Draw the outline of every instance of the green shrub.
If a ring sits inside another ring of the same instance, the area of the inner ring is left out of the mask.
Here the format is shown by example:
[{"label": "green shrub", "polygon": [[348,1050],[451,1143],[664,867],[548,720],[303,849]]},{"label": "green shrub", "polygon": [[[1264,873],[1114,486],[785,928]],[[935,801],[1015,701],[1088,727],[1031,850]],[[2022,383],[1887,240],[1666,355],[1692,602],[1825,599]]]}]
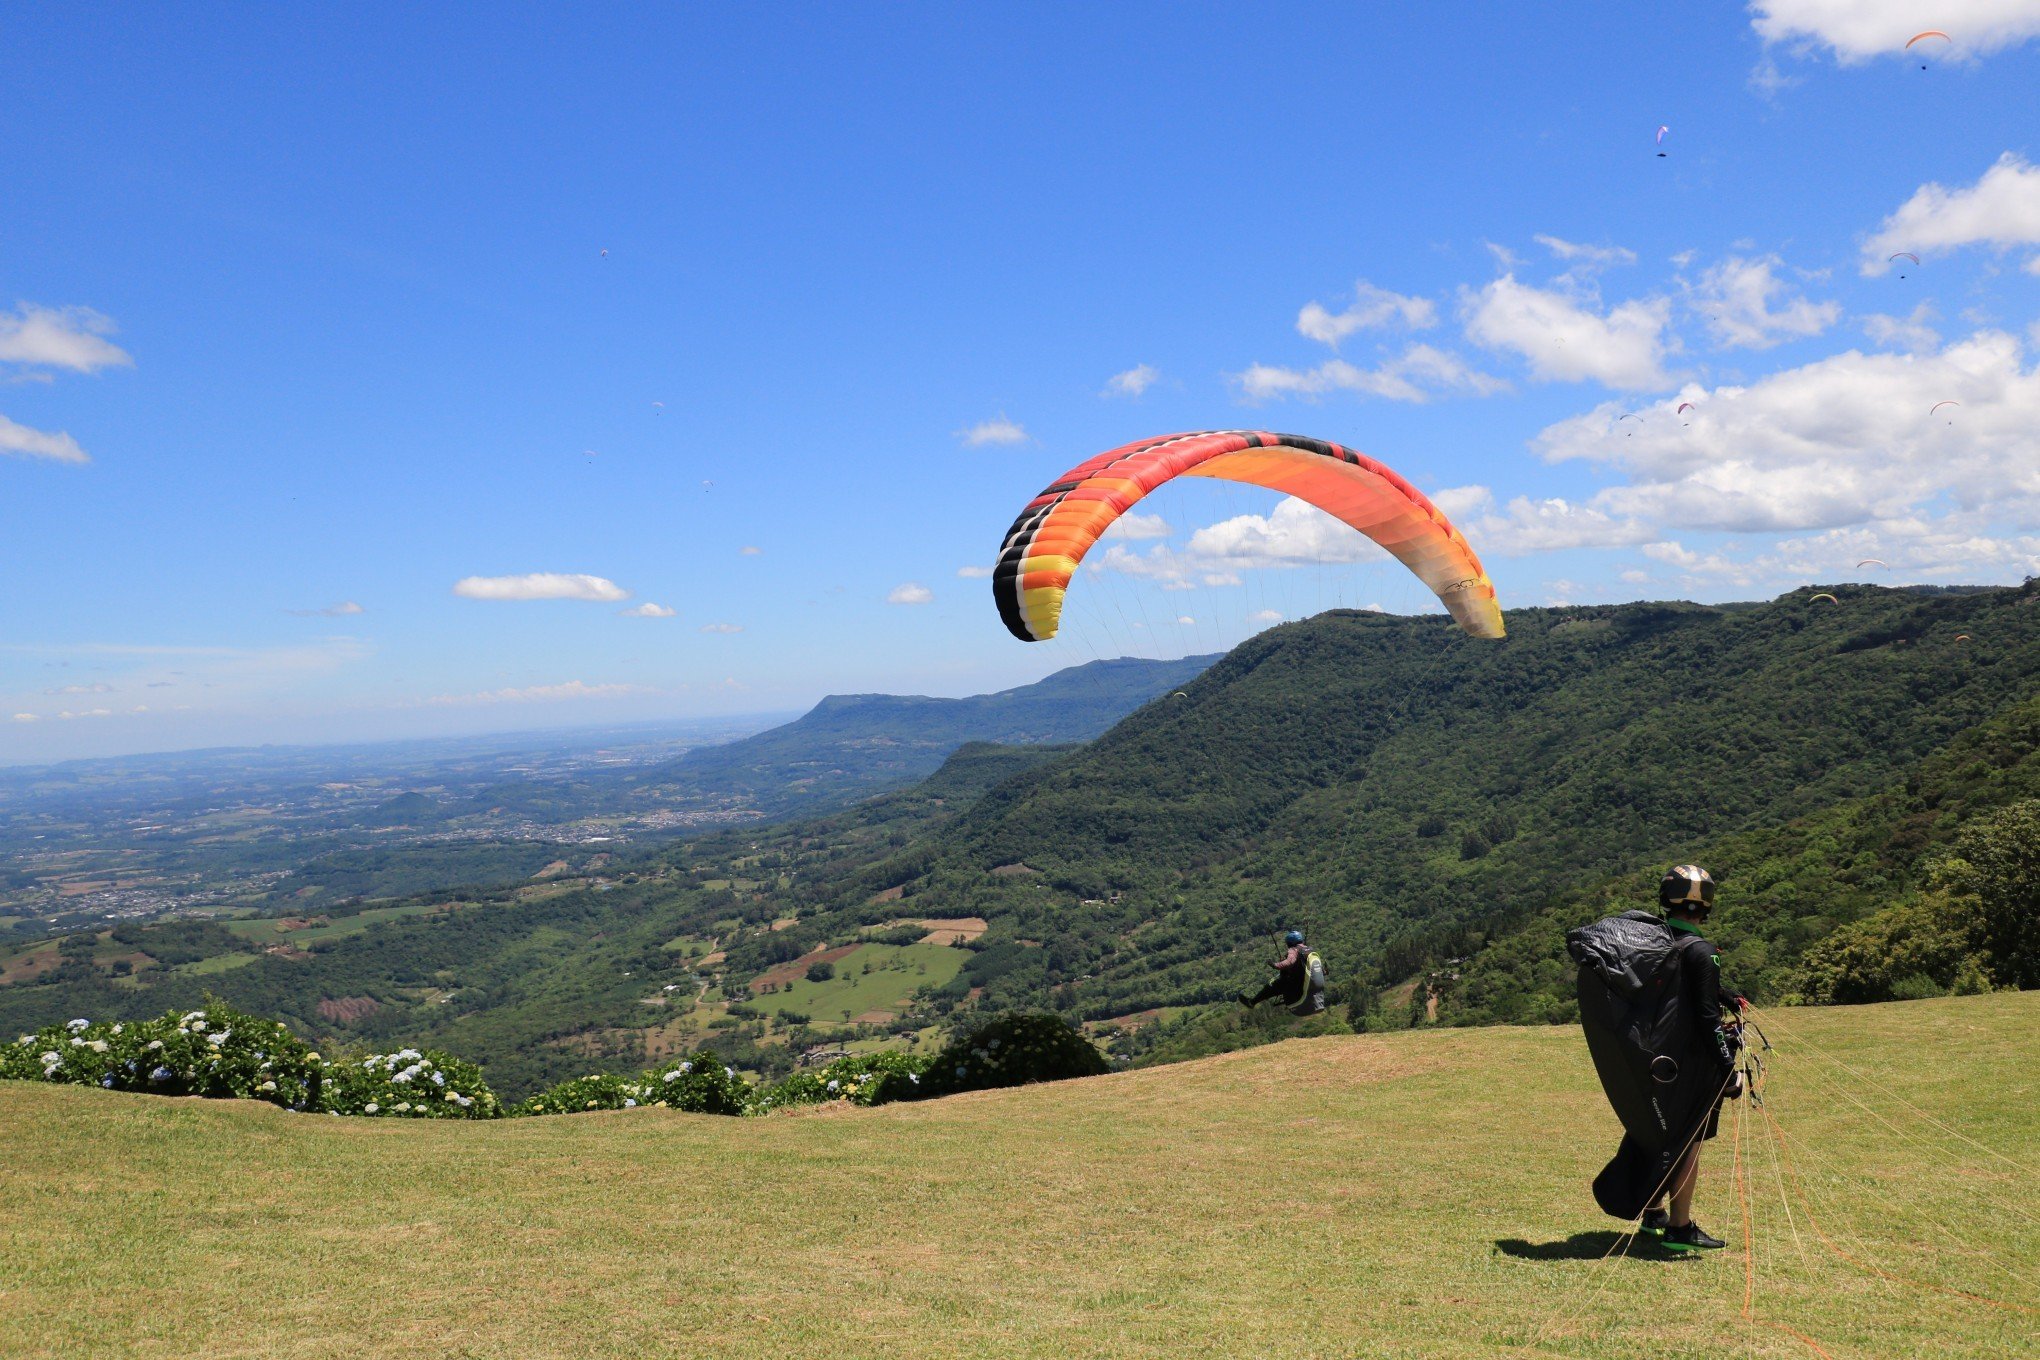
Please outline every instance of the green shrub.
[{"label": "green shrub", "polygon": [[845,1056],[819,1069],[803,1069],[759,1093],[755,1106],[759,1111],[839,1100],[866,1106],[915,1097],[922,1083],[922,1076],[933,1059],[892,1051]]},{"label": "green shrub", "polygon": [[930,1061],[912,1093],[919,1098],[1096,1075],[1110,1070],[1104,1055],[1059,1015],[1021,1012],[1000,1016],[954,1039]]},{"label": "green shrub", "polygon": [[384,1117],[493,1118],[503,1113],[499,1100],[488,1087],[477,1065],[437,1051],[423,1051],[408,1047],[393,1053],[371,1055],[329,1066],[325,1108],[335,1113]]},{"label": "green shrub", "polygon": [[678,1109],[686,1112],[734,1116],[749,1113],[754,1099],[751,1090],[738,1073],[707,1052],[693,1058],[631,1076],[595,1074],[557,1084],[527,1099],[510,1112],[515,1115],[529,1116],[649,1107]]},{"label": "green shrub", "polygon": [[806,971],[805,977],[809,982],[818,983],[827,982],[835,976],[834,964],[825,960],[811,965]]}]

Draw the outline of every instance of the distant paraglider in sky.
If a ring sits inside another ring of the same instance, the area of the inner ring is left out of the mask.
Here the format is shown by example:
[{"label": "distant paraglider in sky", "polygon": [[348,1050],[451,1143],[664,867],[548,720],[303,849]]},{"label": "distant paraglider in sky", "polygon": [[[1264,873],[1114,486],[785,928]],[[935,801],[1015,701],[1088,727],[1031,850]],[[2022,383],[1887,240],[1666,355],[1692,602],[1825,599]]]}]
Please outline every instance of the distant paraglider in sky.
[{"label": "distant paraglider in sky", "polygon": [[1694,403],[1688,402],[1681,402],[1676,409],[1675,414],[1682,414],[1687,411],[1694,408]]},{"label": "distant paraglider in sky", "polygon": [[1881,559],[1863,559],[1856,564],[1858,569],[1869,566],[1887,567],[1889,565]]},{"label": "distant paraglider in sky", "polygon": [[1823,592],[1817,593],[1809,597],[1809,604],[1819,601],[1825,600],[1833,604],[1839,605],[1839,601],[1836,596],[1830,593]]},{"label": "distant paraglider in sky", "polygon": [[[1925,30],[1911,37],[1905,45],[1905,50],[1912,51],[1917,45],[1927,41],[1928,47],[1922,51],[1935,51],[1934,39],[1946,46],[1952,46],[1952,40],[1948,34],[1939,30]],[[1929,69],[1924,61],[1919,69],[1924,70]]]},{"label": "distant paraglider in sky", "polygon": [[1665,158],[1666,154],[1662,149],[1663,143],[1669,131],[1668,125],[1661,125],[1656,128],[1655,143],[1658,148],[1657,153],[1658,158]]},{"label": "distant paraglider in sky", "polygon": [[[1930,416],[1936,413],[1944,407],[1955,407],[1959,408],[1960,404],[1958,401],[1950,400],[1944,400],[1934,404],[1929,411]],[[1952,424],[1952,420],[1946,423]]]},{"label": "distant paraglider in sky", "polygon": [[1957,634],[1953,641],[1960,642],[1966,642],[1972,640],[1969,634]]},{"label": "distant paraglider in sky", "polygon": [[[1894,262],[1901,258],[1908,259],[1915,267],[1921,263],[1918,255],[1909,251],[1900,251],[1889,256],[1887,263]],[[1899,277],[1903,279],[1907,276],[1902,272]]]},{"label": "distant paraglider in sky", "polygon": [[[1618,417],[1616,424],[1619,429],[1622,420],[1635,420],[1640,424],[1643,422],[1641,416],[1633,412],[1628,412]],[[1625,431],[1625,435],[1633,435],[1633,431]]]},{"label": "distant paraglider in sky", "polygon": [[1016,638],[1029,642],[1048,641],[1060,630],[1065,595],[1086,553],[1118,519],[1146,496],[1180,475],[1207,478],[1282,491],[1327,513],[1389,552],[1429,587],[1464,632],[1480,638],[1501,638],[1506,630],[1492,584],[1471,546],[1440,510],[1392,469],[1354,450],[1308,437],[1248,430],[1175,434],[1142,440],[1097,455],[1054,480],[1023,509],[1005,535],[992,583],[999,617]]}]

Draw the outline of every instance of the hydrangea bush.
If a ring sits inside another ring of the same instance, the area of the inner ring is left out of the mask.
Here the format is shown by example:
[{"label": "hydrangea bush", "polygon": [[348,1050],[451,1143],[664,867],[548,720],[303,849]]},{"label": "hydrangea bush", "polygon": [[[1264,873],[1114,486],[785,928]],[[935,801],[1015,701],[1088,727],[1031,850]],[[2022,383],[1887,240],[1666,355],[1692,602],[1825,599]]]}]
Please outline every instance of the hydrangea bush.
[{"label": "hydrangea bush", "polygon": [[931,1060],[893,1051],[846,1056],[821,1068],[798,1071],[759,1093],[754,1103],[759,1111],[840,1100],[866,1106],[915,1097]]},{"label": "hydrangea bush", "polygon": [[752,1090],[734,1068],[723,1065],[714,1055],[705,1053],[633,1076],[594,1074],[560,1083],[527,1099],[510,1112],[517,1115],[541,1115],[649,1107],[674,1109],[692,1113],[743,1115],[753,1107]]},{"label": "hydrangea bush", "polygon": [[439,1052],[405,1048],[394,1053],[352,1058],[328,1066],[325,1108],[336,1114],[388,1117],[485,1119],[497,1117],[504,1112],[477,1065]]},{"label": "hydrangea bush", "polygon": [[255,1018],[216,1003],[197,1010],[140,1021],[94,1022],[81,1018],[20,1037],[0,1048],[0,1077],[100,1086],[109,1089],[172,1095],[253,1098],[301,1111],[322,1109],[328,1069],[323,1057],[279,1022]]}]

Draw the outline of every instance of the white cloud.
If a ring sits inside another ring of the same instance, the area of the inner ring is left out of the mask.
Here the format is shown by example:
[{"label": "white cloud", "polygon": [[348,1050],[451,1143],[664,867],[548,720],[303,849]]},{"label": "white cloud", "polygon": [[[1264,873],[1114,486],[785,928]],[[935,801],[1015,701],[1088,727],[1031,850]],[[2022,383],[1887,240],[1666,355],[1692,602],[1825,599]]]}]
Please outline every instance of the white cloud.
[{"label": "white cloud", "polygon": [[934,598],[933,592],[923,585],[913,582],[907,582],[893,588],[886,596],[886,603],[894,605],[920,605],[932,602]]},{"label": "white cloud", "polygon": [[0,414],[0,454],[12,454],[26,457],[43,458],[66,463],[82,464],[91,461],[88,455],[67,432],[48,433],[20,424]]},{"label": "white cloud", "polygon": [[[1707,269],[1693,291],[1690,304],[1704,314],[1710,332],[1719,346],[1765,349],[1787,339],[1814,336],[1833,325],[1841,314],[1838,302],[1815,303],[1802,296],[1782,297],[1788,286],[1772,272],[1781,263],[1775,255],[1755,258],[1731,257]],[[1773,300],[1783,304],[1773,311]]]},{"label": "white cloud", "polygon": [[1100,538],[1134,541],[1164,539],[1169,537],[1173,531],[1171,527],[1161,515],[1130,511],[1121,515],[1108,526]]},{"label": "white cloud", "polygon": [[1590,267],[1601,267],[1635,264],[1637,257],[1634,251],[1618,246],[1599,246],[1570,242],[1551,235],[1537,234],[1533,239],[1544,246],[1559,259]]},{"label": "white cloud", "polygon": [[1196,530],[1181,550],[1160,544],[1144,553],[1114,544],[1090,560],[1094,568],[1162,582],[1165,588],[1186,589],[1196,585],[1238,585],[1240,571],[1366,560],[1381,557],[1381,551],[1373,542],[1306,501],[1286,496],[1268,515],[1242,514]]},{"label": "white cloud", "polygon": [[1280,622],[1286,617],[1281,611],[1270,609],[1262,609],[1250,615],[1250,621],[1258,623],[1273,623]]},{"label": "white cloud", "polygon": [[1485,509],[1492,503],[1493,497],[1489,488],[1481,485],[1470,485],[1462,487],[1448,488],[1430,494],[1428,498],[1447,518],[1456,521],[1477,511]]},{"label": "white cloud", "polygon": [[1178,625],[1194,625],[1197,621],[1194,617],[1187,615],[1178,615],[1175,621]]},{"label": "white cloud", "polygon": [[1648,583],[1651,579],[1648,572],[1637,569],[1626,569],[1618,573],[1618,578],[1626,584],[1639,585]]},{"label": "white cloud", "polygon": [[314,609],[294,609],[284,611],[296,617],[343,617],[360,615],[366,612],[362,606],[352,601],[343,601],[326,607]]},{"label": "white cloud", "polygon": [[1426,329],[1436,324],[1436,305],[1428,299],[1399,294],[1360,280],[1354,285],[1354,302],[1343,311],[1335,314],[1314,300],[1300,310],[1296,323],[1296,330],[1307,338],[1333,347],[1357,331],[1398,323],[1412,329]]},{"label": "white cloud", "polygon": [[114,692],[114,686],[101,682],[87,684],[73,684],[45,690],[43,694],[51,696],[72,696],[88,694],[100,694]]},{"label": "white cloud", "polygon": [[1640,543],[1652,538],[1656,531],[1627,517],[1617,516],[1595,505],[1554,497],[1543,498],[1515,497],[1501,511],[1491,511],[1464,521],[1455,521],[1476,553],[1484,557],[1510,557],[1545,551],[1622,546]]},{"label": "white cloud", "polygon": [[966,446],[975,448],[990,445],[1015,445],[1028,442],[1029,437],[1023,427],[1009,419],[1003,413],[997,417],[983,421],[956,433]]},{"label": "white cloud", "polygon": [[464,578],[453,586],[453,593],[464,598],[495,601],[519,601],[565,599],[599,602],[618,602],[630,598],[630,593],[606,578],[584,574],[558,573],[531,573],[514,576]]},{"label": "white cloud", "polygon": [[1662,365],[1666,350],[1664,334],[1671,315],[1665,299],[1634,300],[1620,304],[1603,315],[1566,293],[1536,289],[1506,274],[1475,293],[1464,293],[1468,336],[1485,347],[1522,356],[1535,376],[1546,381],[1596,381],[1613,388],[1630,390],[1664,387],[1670,380]]},{"label": "white cloud", "polygon": [[[1617,434],[1619,408],[1609,403],[1546,428],[1535,443],[1546,460],[1595,462],[1628,474],[1629,482],[1596,494],[1591,506],[1618,521],[1634,520],[1682,529],[1787,532],[1825,529],[1911,516],[1942,502],[2028,525],[2040,522],[2040,460],[2033,457],[2032,431],[2040,427],[2040,367],[2028,366],[2016,337],[1984,330],[1936,353],[1906,354],[1845,352],[1741,386],[1687,387],[1679,397],[1700,404],[1683,422],[1671,416],[1672,400],[1657,404]],[[1929,412],[1941,400],[1960,401],[1959,414]]]},{"label": "white cloud", "polygon": [[1441,393],[1454,392],[1488,395],[1508,390],[1507,382],[1469,367],[1457,356],[1420,343],[1374,369],[1363,369],[1338,358],[1304,371],[1256,363],[1232,377],[1243,399],[1251,404],[1278,397],[1315,398],[1334,391],[1345,391],[1392,400],[1422,403]]},{"label": "white cloud", "polygon": [[716,622],[702,625],[698,631],[706,634],[733,635],[744,631],[741,625],[725,622]]},{"label": "white cloud", "polygon": [[621,615],[628,617],[653,618],[670,618],[676,616],[676,611],[670,607],[648,601],[637,606],[619,611]]},{"label": "white cloud", "polygon": [[578,679],[558,684],[506,688],[470,694],[433,696],[422,702],[433,705],[456,705],[518,703],[543,703],[595,699],[610,699],[652,693],[647,687],[632,684],[612,683],[589,684]]},{"label": "white cloud", "polygon": [[92,309],[80,307],[48,308],[22,302],[13,314],[0,313],[0,363],[65,369],[80,373],[91,373],[107,367],[132,366],[132,357],[104,337],[116,331],[111,319]]},{"label": "white cloud", "polygon": [[1930,323],[1936,318],[1931,303],[1922,301],[1904,318],[1881,314],[1870,314],[1863,319],[1863,329],[1873,343],[1900,348],[1915,352],[1931,349],[1940,343],[1940,336]]},{"label": "white cloud", "polygon": [[1102,395],[1138,398],[1160,378],[1159,370],[1149,364],[1140,364],[1110,377]]},{"label": "white cloud", "polygon": [[994,574],[994,568],[987,566],[972,565],[959,568],[956,573],[957,577],[964,579],[990,579]]},{"label": "white cloud", "polygon": [[18,712],[12,715],[12,721],[19,723],[32,723],[42,721],[40,715],[26,712]]},{"label": "white cloud", "polygon": [[739,549],[740,555],[747,556],[757,556],[762,555],[762,548],[754,545],[745,545]]},{"label": "white cloud", "polygon": [[1921,186],[1863,245],[1862,273],[1880,276],[1890,268],[1889,256],[1902,250],[1923,253],[1975,244],[2005,248],[2040,245],[2040,170],[2009,150],[1972,186],[1951,190],[1933,181]]},{"label": "white cloud", "polygon": [[1751,25],[1768,44],[1785,44],[1805,50],[1830,49],[1842,64],[1854,64],[1882,55],[1904,55],[1909,38],[1929,27],[1946,31],[1954,42],[1934,48],[1935,55],[1981,56],[2040,34],[2040,4],[2032,0],[1939,0],[1925,7],[1912,0],[1755,0]]}]

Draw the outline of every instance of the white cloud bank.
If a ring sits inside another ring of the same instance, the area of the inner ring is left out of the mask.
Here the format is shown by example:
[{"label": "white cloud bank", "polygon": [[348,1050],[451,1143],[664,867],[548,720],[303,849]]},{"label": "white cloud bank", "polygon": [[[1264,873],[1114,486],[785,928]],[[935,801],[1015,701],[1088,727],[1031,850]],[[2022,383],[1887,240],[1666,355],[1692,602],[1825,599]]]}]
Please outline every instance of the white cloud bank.
[{"label": "white cloud bank", "polygon": [[1952,190],[1934,181],[1921,186],[1908,201],[1893,212],[1864,244],[1861,269],[1865,275],[1881,275],[1890,269],[1890,256],[1903,250],[1921,254],[1973,245],[1987,245],[2000,249],[2040,245],[2040,169],[2008,151],[1973,185]]},{"label": "white cloud bank", "polygon": [[1692,291],[1691,304],[1702,313],[1713,340],[1723,347],[1766,349],[1786,340],[1816,336],[1835,324],[1842,312],[1839,304],[1832,301],[1817,303],[1802,296],[1790,296],[1788,287],[1774,272],[1781,262],[1775,255],[1755,258],[1731,257],[1710,267]]},{"label": "white cloud bank", "polygon": [[644,618],[670,618],[676,616],[676,611],[671,607],[651,602],[646,602],[637,606],[619,611],[622,616]]},{"label": "white cloud bank", "polygon": [[886,596],[886,603],[893,605],[922,605],[932,602],[934,598],[933,592],[923,585],[915,582],[907,582],[893,588]]},{"label": "white cloud bank", "polygon": [[88,455],[67,432],[49,433],[25,426],[0,414],[0,453],[81,465],[91,461]]},{"label": "white cloud bank", "polygon": [[619,602],[630,598],[630,593],[606,578],[584,574],[556,573],[532,573],[523,575],[494,577],[471,576],[456,582],[452,593],[463,598],[493,601],[521,601],[562,599],[598,602]]},{"label": "white cloud bank", "polygon": [[132,357],[105,337],[116,331],[111,319],[92,309],[83,307],[49,308],[22,302],[13,313],[0,313],[0,363],[62,369],[86,375],[106,368],[132,366]]},{"label": "white cloud bank", "polygon": [[1435,304],[1428,299],[1399,294],[1360,279],[1354,286],[1354,301],[1343,311],[1334,313],[1314,300],[1300,310],[1295,324],[1298,333],[1314,341],[1333,346],[1358,331],[1396,324],[1412,329],[1427,329],[1437,323]]},{"label": "white cloud bank", "polygon": [[1420,343],[1378,367],[1366,370],[1339,358],[1308,369],[1294,369],[1255,363],[1231,378],[1243,400],[1251,404],[1282,397],[1315,398],[1335,392],[1348,392],[1390,400],[1423,403],[1448,392],[1488,395],[1509,390],[1507,382],[1476,370],[1454,355]]},{"label": "white cloud bank", "polygon": [[1903,55],[1909,38],[1926,29],[1939,29],[1951,35],[1945,51],[1956,58],[1985,55],[2040,35],[2040,3],[2035,0],[1937,0],[1926,6],[1911,0],[1755,0],[1751,26],[1768,43],[1808,50],[1830,49],[1841,64],[1855,64],[1880,56]]},{"label": "white cloud bank", "polygon": [[1594,381],[1622,391],[1661,388],[1671,381],[1663,366],[1671,307],[1665,299],[1634,300],[1617,305],[1604,314],[1594,310],[1591,299],[1523,284],[1507,273],[1479,290],[1462,292],[1469,338],[1489,349],[1519,355],[1536,377],[1546,381]]}]

